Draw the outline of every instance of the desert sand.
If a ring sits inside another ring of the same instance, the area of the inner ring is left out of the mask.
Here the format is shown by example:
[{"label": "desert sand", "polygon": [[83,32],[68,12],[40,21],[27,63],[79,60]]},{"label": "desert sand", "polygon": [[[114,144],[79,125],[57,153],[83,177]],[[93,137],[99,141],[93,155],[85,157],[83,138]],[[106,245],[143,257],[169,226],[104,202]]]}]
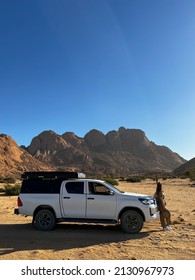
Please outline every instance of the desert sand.
[{"label": "desert sand", "polygon": [[[163,185],[167,201],[167,205],[172,215],[172,231],[163,231],[160,224],[159,219],[145,224],[142,230],[139,234],[131,235],[123,232],[119,226],[113,225],[75,224],[62,223],[57,225],[54,230],[47,232],[43,232],[35,230],[31,223],[32,218],[13,214],[14,208],[17,207],[17,196],[9,197],[4,195],[4,193],[0,193],[0,259],[3,260],[71,260],[167,260],[195,260],[195,187],[191,187],[188,179],[169,179],[165,180],[160,180]],[[155,189],[155,181],[148,179],[139,183],[132,183],[120,182],[118,188],[124,191],[141,193],[154,195]]]}]

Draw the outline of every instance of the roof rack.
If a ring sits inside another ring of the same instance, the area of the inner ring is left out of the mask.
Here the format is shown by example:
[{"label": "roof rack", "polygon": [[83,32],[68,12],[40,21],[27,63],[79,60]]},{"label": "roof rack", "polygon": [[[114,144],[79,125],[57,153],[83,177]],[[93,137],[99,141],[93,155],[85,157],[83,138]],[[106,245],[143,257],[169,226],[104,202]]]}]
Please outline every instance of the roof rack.
[{"label": "roof rack", "polygon": [[86,178],[86,175],[84,173],[72,172],[66,171],[68,172],[54,171],[40,171],[36,172],[24,172],[21,176],[22,179],[57,179],[65,179],[82,178]]}]

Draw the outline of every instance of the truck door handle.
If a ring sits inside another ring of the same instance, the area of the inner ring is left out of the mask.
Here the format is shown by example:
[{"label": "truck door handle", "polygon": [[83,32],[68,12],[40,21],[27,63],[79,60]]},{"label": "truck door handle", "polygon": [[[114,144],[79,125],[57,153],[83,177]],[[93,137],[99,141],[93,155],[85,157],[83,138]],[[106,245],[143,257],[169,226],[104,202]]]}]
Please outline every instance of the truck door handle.
[{"label": "truck door handle", "polygon": [[70,199],[70,197],[63,197],[63,199]]},{"label": "truck door handle", "polygon": [[94,198],[90,197],[86,199],[90,200],[94,200]]}]

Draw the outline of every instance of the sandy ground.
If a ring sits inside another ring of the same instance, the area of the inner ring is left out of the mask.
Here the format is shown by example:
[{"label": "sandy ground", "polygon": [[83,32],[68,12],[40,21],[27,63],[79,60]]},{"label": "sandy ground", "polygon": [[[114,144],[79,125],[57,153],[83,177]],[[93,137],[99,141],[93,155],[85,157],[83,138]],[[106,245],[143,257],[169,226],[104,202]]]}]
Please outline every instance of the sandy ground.
[{"label": "sandy ground", "polygon": [[[191,187],[188,180],[174,179],[169,179],[162,182],[170,211],[172,215],[172,230],[164,232],[161,228],[159,219],[145,224],[140,234],[131,235],[124,233],[119,226],[83,224],[72,224],[62,223],[57,225],[55,229],[49,232],[43,232],[35,230],[31,224],[31,217],[26,217],[14,215],[13,212],[16,206],[17,197],[9,197],[0,192],[0,260],[7,260],[15,259],[22,260],[36,260],[34,259],[47,260],[101,260],[105,259],[110,260],[130,260],[134,259],[143,260],[195,260],[195,187]],[[155,190],[155,182],[151,180],[146,180],[140,183],[122,183],[118,186],[121,190],[149,194],[153,194]]]}]

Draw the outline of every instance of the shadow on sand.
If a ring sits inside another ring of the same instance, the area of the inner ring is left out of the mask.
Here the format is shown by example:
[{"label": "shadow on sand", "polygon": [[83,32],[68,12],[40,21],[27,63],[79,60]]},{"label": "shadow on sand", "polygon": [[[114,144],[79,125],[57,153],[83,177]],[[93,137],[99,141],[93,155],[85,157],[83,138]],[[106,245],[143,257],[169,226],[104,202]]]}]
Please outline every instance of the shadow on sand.
[{"label": "shadow on sand", "polygon": [[141,232],[137,234],[130,234],[124,233],[118,225],[110,226],[112,225],[106,225],[78,224],[69,224],[63,223],[56,226],[54,230],[48,232],[38,231],[30,224],[0,224],[0,256],[19,251],[42,250],[51,250],[56,251],[61,250],[65,250],[77,248],[83,248],[100,244],[118,243],[123,241],[130,240],[142,239],[148,236],[151,232]]}]

